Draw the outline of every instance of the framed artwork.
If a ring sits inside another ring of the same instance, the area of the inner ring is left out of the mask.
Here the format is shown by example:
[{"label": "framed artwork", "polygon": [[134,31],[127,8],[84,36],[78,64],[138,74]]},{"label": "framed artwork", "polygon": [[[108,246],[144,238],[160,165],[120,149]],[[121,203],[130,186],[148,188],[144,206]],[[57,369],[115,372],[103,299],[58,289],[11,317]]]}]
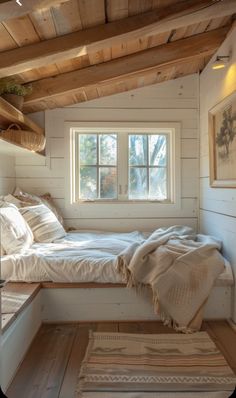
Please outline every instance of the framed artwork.
[{"label": "framed artwork", "polygon": [[234,92],[229,96],[227,97],[209,111],[209,139],[210,161],[210,183],[212,187],[235,188],[236,186],[236,92]]}]

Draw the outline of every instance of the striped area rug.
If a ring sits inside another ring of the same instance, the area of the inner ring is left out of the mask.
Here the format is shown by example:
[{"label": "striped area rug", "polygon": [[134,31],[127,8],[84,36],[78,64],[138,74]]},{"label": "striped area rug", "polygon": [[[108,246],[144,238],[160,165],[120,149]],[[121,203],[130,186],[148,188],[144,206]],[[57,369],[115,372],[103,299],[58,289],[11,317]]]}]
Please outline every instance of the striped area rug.
[{"label": "striped area rug", "polygon": [[91,333],[86,354],[80,372],[78,386],[75,396],[86,398],[121,398],[141,398],[145,397],[152,398],[158,397],[162,398],[199,398],[225,398],[230,396],[236,384],[236,377],[224,358],[206,332],[200,332],[192,334],[134,334],[112,333]]}]

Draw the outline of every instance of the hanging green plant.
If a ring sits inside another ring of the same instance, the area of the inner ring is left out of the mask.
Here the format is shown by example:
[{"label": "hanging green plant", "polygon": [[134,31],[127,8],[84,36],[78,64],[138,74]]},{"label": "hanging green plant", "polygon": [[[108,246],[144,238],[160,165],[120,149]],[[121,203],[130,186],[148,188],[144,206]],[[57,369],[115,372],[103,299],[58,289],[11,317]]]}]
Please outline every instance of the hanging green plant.
[{"label": "hanging green plant", "polygon": [[24,97],[32,92],[32,85],[30,84],[22,84],[15,81],[13,80],[4,79],[0,80],[0,95],[6,100],[10,103],[17,108],[21,110],[23,106],[24,98]]},{"label": "hanging green plant", "polygon": [[4,79],[0,80],[0,95],[5,94],[14,94],[20,96],[25,96],[31,93],[32,91],[32,85],[30,84],[26,84],[26,85],[18,83],[13,80],[7,80]]}]

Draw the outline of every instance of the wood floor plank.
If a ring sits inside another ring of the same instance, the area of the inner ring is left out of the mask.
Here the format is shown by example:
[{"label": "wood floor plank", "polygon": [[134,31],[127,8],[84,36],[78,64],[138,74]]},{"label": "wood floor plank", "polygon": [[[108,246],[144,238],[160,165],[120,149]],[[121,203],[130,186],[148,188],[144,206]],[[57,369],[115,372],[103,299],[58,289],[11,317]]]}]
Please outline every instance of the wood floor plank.
[{"label": "wood floor plank", "polygon": [[76,325],[43,325],[36,337],[17,374],[7,393],[8,398],[22,397],[27,398],[42,398],[58,398],[58,396],[70,354],[72,344],[74,340],[76,331]]},{"label": "wood floor plank", "polygon": [[171,328],[168,327],[163,325],[163,323],[159,321],[155,321],[155,322],[139,322],[141,333],[148,333],[161,334],[165,333],[169,334],[172,333],[176,333],[176,331]]},{"label": "wood floor plank", "polygon": [[81,323],[78,327],[76,337],[71,351],[71,355],[68,363],[64,379],[61,388],[60,393],[58,398],[74,398],[74,393],[77,383],[78,376],[82,360],[83,360],[87,346],[89,337],[89,330],[103,332],[118,332],[118,322],[105,322],[103,323]]},{"label": "wood floor plank", "polygon": [[163,325],[162,322],[158,321],[149,321],[145,322],[119,322],[119,332],[126,333],[157,333],[155,334],[161,333],[176,333],[174,330]]},{"label": "wood floor plank", "polygon": [[[165,326],[160,322],[154,321],[149,322],[108,322],[48,325],[48,324],[43,325],[36,337],[29,351],[7,393],[8,398],[14,398],[18,397],[27,398],[74,398],[80,367],[86,351],[89,337],[89,330],[104,332],[147,333],[176,333],[175,331]],[[206,330],[223,354],[231,367],[236,374],[236,334],[226,321],[207,321],[203,323],[202,330]]]},{"label": "wood floor plank", "polygon": [[98,323],[96,330],[98,332],[117,332],[119,331],[119,327],[118,322],[106,322],[102,323]]},{"label": "wood floor plank", "polygon": [[89,330],[96,330],[97,325],[92,323],[86,323],[78,325],[77,330],[76,336],[72,347],[71,352],[70,358],[68,362],[66,371],[65,376],[63,380],[58,398],[74,398],[75,387],[76,387],[79,370],[86,351],[89,335]]},{"label": "wood floor plank", "polygon": [[211,321],[207,322],[207,331],[210,336],[224,356],[228,363],[236,375],[236,333],[229,325],[226,320],[220,320],[218,321]]},{"label": "wood floor plank", "polygon": [[124,333],[141,333],[140,329],[139,324],[138,322],[119,322],[119,332]]}]

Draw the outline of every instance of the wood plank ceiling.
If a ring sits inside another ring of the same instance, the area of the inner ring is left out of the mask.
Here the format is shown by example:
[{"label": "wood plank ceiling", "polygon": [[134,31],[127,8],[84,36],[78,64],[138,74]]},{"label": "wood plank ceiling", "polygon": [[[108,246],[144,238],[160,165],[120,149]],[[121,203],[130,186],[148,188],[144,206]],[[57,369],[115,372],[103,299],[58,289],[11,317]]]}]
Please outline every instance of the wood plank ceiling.
[{"label": "wood plank ceiling", "polygon": [[[39,1],[22,0],[26,14],[20,7],[16,9],[14,0],[0,1],[0,78],[7,76],[23,83],[31,82],[33,86],[33,93],[26,97],[24,111],[31,112],[65,106],[129,90],[201,71],[225,38],[234,21],[236,10],[236,0],[79,0],[61,0]],[[9,10],[5,7],[11,3],[14,8],[14,18],[9,18]]]}]

